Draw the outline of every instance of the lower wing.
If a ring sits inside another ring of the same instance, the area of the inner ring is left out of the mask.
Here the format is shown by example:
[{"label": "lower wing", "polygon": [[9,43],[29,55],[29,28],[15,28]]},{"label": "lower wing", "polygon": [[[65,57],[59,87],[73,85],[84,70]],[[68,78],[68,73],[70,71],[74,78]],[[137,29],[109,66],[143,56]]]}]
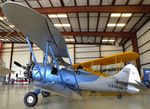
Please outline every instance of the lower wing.
[{"label": "lower wing", "polygon": [[34,82],[33,85],[41,89],[46,91],[55,93],[61,96],[62,96],[75,99],[81,99],[81,96],[73,90],[70,88],[66,86],[56,83],[46,83]]}]

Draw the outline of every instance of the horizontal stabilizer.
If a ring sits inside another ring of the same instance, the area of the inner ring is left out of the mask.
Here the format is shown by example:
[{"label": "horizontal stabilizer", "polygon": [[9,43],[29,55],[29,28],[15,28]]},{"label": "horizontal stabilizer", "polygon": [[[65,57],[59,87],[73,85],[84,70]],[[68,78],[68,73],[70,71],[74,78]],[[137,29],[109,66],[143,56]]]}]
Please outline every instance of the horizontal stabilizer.
[{"label": "horizontal stabilizer", "polygon": [[147,87],[142,83],[135,80],[136,83],[133,83],[120,80],[115,81],[122,84],[130,85],[136,88],[141,89],[147,89]]},{"label": "horizontal stabilizer", "polygon": [[37,82],[35,83],[34,81],[33,85],[41,89],[46,91],[55,93],[61,96],[62,96],[74,99],[81,99],[81,96],[73,90],[67,87],[57,83],[58,84],[54,83],[53,84],[47,83],[41,83]]}]

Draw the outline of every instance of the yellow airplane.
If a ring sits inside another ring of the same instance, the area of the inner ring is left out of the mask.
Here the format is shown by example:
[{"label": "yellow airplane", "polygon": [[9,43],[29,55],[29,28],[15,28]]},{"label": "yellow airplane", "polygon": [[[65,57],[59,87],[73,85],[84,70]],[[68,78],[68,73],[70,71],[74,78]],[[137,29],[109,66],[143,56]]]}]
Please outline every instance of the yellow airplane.
[{"label": "yellow airplane", "polygon": [[75,64],[74,63],[73,68],[76,70],[81,68],[88,72],[90,72],[96,75],[101,76],[108,76],[107,74],[99,71],[95,71],[90,67],[97,65],[104,66],[114,64],[128,62],[135,60],[138,58],[139,58],[139,54],[138,54],[135,52],[127,51],[129,52],[124,52],[110,56],[104,57],[105,58],[100,58],[93,60],[85,62],[79,63],[80,64]]}]

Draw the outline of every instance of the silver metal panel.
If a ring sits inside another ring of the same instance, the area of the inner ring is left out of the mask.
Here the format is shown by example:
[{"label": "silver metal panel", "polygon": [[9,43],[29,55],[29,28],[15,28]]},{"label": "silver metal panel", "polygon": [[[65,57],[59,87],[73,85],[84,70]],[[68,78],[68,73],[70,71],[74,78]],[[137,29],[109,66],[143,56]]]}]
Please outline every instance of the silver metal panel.
[{"label": "silver metal panel", "polygon": [[[29,39],[38,46],[41,50],[45,52],[45,49],[47,41],[49,41],[50,42],[52,47],[54,51],[55,56],[58,57],[68,57],[66,49],[67,47],[64,39],[61,35],[60,33],[49,20],[37,12],[32,9],[18,3],[10,2],[6,2],[2,7],[4,15],[6,16],[9,21],[10,22],[16,26],[14,27],[17,27],[26,37],[26,35],[29,36]],[[50,52],[49,54],[51,55]]]}]

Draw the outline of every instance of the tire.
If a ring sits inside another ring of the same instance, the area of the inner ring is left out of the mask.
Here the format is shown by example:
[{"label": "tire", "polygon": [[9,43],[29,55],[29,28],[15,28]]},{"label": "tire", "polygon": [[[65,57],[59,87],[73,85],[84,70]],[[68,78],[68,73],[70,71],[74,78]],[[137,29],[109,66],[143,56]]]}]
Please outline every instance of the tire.
[{"label": "tire", "polygon": [[38,98],[36,93],[32,92],[30,92],[26,94],[24,98],[24,104],[28,107],[34,107],[32,106],[36,105],[37,101],[38,103]]},{"label": "tire", "polygon": [[44,91],[41,92],[41,93],[43,97],[48,97],[52,94],[51,93]]}]

